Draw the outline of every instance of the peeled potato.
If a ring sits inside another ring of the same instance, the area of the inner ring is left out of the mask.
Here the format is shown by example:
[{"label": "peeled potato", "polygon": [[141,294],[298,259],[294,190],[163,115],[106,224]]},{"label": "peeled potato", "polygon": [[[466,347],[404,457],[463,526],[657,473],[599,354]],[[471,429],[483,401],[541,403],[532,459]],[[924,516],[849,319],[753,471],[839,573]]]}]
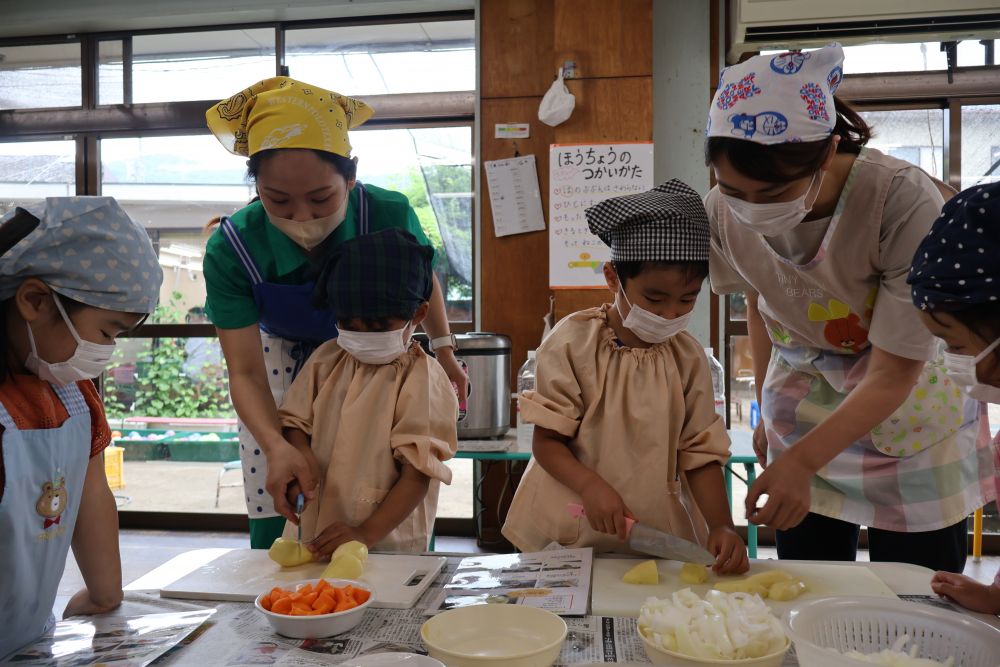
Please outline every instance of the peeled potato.
[{"label": "peeled potato", "polygon": [[769,589],[773,585],[780,582],[791,581],[796,578],[786,572],[778,569],[763,572],[747,577],[746,581],[755,583]]},{"label": "peeled potato", "polygon": [[680,578],[682,582],[694,585],[705,583],[709,577],[709,573],[707,567],[703,565],[695,563],[684,563],[680,572]]},{"label": "peeled potato", "polygon": [[647,560],[633,567],[623,575],[622,581],[629,584],[654,585],[659,583],[659,576],[656,562],[652,560]]},{"label": "peeled potato", "polygon": [[364,569],[364,565],[356,556],[349,554],[342,554],[333,558],[322,574],[322,578],[347,579],[358,579],[363,573]]},{"label": "peeled potato", "polygon": [[274,561],[283,567],[295,567],[313,561],[313,554],[302,544],[295,540],[279,537],[273,543],[268,552],[269,557]]},{"label": "peeled potato", "polygon": [[800,580],[792,580],[775,582],[768,590],[768,597],[773,600],[780,601],[787,601],[795,599],[805,591],[806,587],[805,583]]},{"label": "peeled potato", "polygon": [[714,589],[727,593],[741,593],[756,594],[763,598],[768,597],[768,589],[759,583],[753,582],[748,579],[721,581],[715,584]]},{"label": "peeled potato", "polygon": [[331,561],[342,555],[348,554],[353,556],[363,563],[367,562],[368,556],[368,548],[364,543],[352,540],[344,543],[337,547],[331,557]]}]

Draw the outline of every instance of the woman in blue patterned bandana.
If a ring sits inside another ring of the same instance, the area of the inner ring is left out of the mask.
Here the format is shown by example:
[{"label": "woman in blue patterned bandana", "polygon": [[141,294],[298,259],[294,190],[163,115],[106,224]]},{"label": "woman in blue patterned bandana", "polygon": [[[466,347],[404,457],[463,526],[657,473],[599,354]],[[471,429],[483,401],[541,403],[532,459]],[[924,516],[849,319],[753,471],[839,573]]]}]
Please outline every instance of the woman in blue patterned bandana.
[{"label": "woman in blue patterned bandana", "polygon": [[921,326],[911,306],[906,278],[914,251],[929,229],[950,189],[915,166],[865,146],[872,133],[862,118],[834,95],[843,74],[843,50],[836,44],[812,51],[757,56],[724,70],[710,109],[705,155],[718,183],[705,200],[712,227],[711,283],[717,293],[745,292],[748,304],[748,327],[762,418],[753,443],[765,471],[747,494],[748,520],[774,527],[780,559],[855,560],[860,526],[867,526],[872,561],[899,561],[961,573],[966,557],[966,516],[988,499],[983,481],[991,476],[987,439],[980,437],[980,407],[946,377],[932,336]]},{"label": "woman in blue patterned bandana", "polygon": [[[950,200],[915,253],[908,280],[912,288],[912,298],[927,329],[947,345],[944,363],[949,378],[964,388],[974,399],[1000,405],[1000,261],[1000,183],[971,187]],[[934,591],[972,610],[993,615],[1000,614],[1000,570],[991,584],[983,584],[963,575],[947,572],[937,572],[931,584]],[[993,486],[1000,495],[1000,434],[993,442],[994,469]]]},{"label": "woman in blue patterned bandana", "polygon": [[100,375],[112,358],[116,337],[138,326],[155,308],[163,275],[147,233],[129,218],[111,197],[61,197],[48,199],[37,212],[18,208],[0,221],[0,462],[0,601],[0,659],[40,636],[53,623],[52,609],[70,545],[87,586],[71,598],[64,615],[102,613],[119,605],[122,595],[116,505],[105,476],[101,451],[110,444],[110,432],[93,379]]}]

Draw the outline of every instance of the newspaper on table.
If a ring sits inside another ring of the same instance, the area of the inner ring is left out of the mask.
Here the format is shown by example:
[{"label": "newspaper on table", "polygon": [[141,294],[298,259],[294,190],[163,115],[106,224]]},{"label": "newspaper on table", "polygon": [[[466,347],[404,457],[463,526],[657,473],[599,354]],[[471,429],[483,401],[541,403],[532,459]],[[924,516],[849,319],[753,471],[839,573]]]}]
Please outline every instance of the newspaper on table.
[{"label": "newspaper on table", "polygon": [[158,659],[198,629],[215,611],[210,609],[148,614],[136,616],[110,615],[75,618],[58,622],[51,631],[38,640],[8,657],[4,664],[23,666],[48,665],[85,665],[98,664],[108,667],[143,667]]},{"label": "newspaper on table", "polygon": [[456,572],[428,606],[427,613],[431,615],[450,609],[482,604],[518,604],[540,608],[562,615],[584,615],[588,612],[593,554],[592,548],[566,549],[517,554],[478,555],[465,558],[458,564]]}]

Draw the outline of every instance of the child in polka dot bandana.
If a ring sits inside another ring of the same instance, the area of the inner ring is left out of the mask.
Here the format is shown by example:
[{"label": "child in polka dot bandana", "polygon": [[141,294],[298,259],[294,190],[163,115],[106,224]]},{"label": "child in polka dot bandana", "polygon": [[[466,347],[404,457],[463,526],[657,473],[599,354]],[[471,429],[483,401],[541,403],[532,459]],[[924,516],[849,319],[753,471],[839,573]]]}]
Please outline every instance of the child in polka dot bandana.
[{"label": "child in polka dot bandana", "polygon": [[[1000,249],[1000,183],[970,187],[946,203],[940,216],[916,252],[908,280],[912,288],[913,301],[926,327],[946,343],[945,366],[950,377],[967,390],[970,396],[988,403],[1000,404],[1000,266],[997,260]],[[975,611],[1000,615],[1000,571],[992,584],[987,585],[960,574],[937,572],[932,581],[933,591]],[[995,484],[1000,495],[1000,434],[994,442]]]},{"label": "child in polka dot bandana", "polygon": [[101,452],[110,444],[110,432],[93,379],[103,373],[115,350],[115,339],[139,325],[155,308],[163,275],[147,233],[109,197],[56,197],[30,210],[17,208],[0,219],[0,495],[0,570],[8,574],[0,579],[0,659],[42,635],[54,622],[51,613],[70,545],[87,586],[70,598],[64,616],[106,612],[118,606],[122,597],[116,502],[107,484]]}]

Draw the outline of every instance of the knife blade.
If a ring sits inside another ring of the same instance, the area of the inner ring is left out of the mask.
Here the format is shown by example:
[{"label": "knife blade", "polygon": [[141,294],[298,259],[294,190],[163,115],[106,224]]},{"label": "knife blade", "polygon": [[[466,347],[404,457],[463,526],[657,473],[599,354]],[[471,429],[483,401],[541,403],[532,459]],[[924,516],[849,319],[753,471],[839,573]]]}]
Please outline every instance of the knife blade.
[{"label": "knife blade", "polygon": [[628,543],[631,548],[637,551],[666,559],[709,565],[713,565],[716,559],[712,554],[702,547],[692,542],[653,528],[637,522],[629,532]]},{"label": "knife blade", "polygon": [[[639,523],[630,518],[626,517],[626,529],[627,543],[633,550],[655,556],[659,558],[711,565],[715,563],[716,559],[712,554],[702,547],[692,542],[676,536]],[[586,512],[582,505],[575,503],[569,503],[566,508],[571,517],[586,517]]]},{"label": "knife blade", "polygon": [[296,508],[295,512],[299,520],[298,523],[298,528],[297,541],[301,544],[302,527],[301,526],[301,516],[304,506],[304,494],[300,493],[297,497],[296,502]]}]

